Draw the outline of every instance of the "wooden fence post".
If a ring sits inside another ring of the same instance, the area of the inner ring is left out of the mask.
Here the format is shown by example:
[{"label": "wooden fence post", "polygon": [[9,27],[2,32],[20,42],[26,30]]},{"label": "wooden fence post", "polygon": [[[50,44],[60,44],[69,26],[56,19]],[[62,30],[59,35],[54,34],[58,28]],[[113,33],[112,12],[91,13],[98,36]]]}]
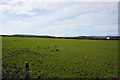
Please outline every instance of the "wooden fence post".
[{"label": "wooden fence post", "polygon": [[25,62],[26,66],[26,80],[29,80],[29,66],[28,62]]},{"label": "wooden fence post", "polygon": [[38,76],[38,80],[42,79],[40,78],[42,77]]}]

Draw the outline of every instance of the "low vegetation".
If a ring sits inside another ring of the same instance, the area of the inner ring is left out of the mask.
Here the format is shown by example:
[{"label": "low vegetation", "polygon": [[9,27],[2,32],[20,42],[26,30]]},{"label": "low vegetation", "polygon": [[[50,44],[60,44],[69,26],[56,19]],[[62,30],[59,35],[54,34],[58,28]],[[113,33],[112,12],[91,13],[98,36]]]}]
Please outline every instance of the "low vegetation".
[{"label": "low vegetation", "polygon": [[46,78],[117,78],[118,76],[118,40],[84,40],[72,39],[68,39],[40,38],[17,37],[3,37],[2,44],[2,59],[1,57],[2,62],[3,74],[3,78],[25,78],[25,62],[28,62],[29,64],[29,68],[30,78],[39,78],[37,77]]}]

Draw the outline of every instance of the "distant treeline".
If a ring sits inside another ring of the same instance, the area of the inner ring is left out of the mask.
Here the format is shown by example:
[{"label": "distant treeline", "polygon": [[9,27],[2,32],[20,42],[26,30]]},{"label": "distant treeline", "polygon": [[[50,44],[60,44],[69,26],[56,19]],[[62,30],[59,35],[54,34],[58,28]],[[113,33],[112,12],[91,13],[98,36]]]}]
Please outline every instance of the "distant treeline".
[{"label": "distant treeline", "polygon": [[77,37],[58,37],[56,38],[69,39],[83,39],[96,40],[120,40],[120,36],[81,36]]},{"label": "distant treeline", "polygon": [[37,35],[0,35],[0,36],[7,37],[33,37],[46,38],[52,38],[65,39],[82,39],[95,40],[120,40],[120,36],[85,36],[71,37],[58,37],[45,35],[41,36]]},{"label": "distant treeline", "polygon": [[44,36],[32,35],[2,35],[0,36],[7,37],[34,37],[47,38],[56,38],[54,36],[50,36],[46,35]]}]

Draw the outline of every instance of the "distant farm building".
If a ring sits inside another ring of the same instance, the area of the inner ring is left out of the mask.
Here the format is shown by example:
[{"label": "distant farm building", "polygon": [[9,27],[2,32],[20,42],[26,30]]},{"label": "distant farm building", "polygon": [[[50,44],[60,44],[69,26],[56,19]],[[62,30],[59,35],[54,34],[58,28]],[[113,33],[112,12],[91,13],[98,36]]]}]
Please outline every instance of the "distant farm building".
[{"label": "distant farm building", "polygon": [[111,39],[109,38],[111,37],[106,37],[107,40]]}]

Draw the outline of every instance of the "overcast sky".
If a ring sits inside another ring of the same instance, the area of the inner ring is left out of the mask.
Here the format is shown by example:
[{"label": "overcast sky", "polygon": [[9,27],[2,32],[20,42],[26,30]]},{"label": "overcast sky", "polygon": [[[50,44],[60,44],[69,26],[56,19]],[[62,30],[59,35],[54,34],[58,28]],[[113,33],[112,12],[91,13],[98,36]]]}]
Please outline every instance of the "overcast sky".
[{"label": "overcast sky", "polygon": [[97,36],[114,35],[118,35],[118,2],[113,2],[113,0],[109,0],[112,2],[108,2],[104,0],[101,2],[97,2],[94,0],[90,2],[87,1],[89,0],[86,0],[86,2],[73,1],[68,0],[59,2],[52,1],[46,0],[46,3],[45,1],[35,0],[1,0],[0,3],[0,25],[1,33],[4,34],[32,34],[43,35],[62,36],[92,36],[99,35]]}]

